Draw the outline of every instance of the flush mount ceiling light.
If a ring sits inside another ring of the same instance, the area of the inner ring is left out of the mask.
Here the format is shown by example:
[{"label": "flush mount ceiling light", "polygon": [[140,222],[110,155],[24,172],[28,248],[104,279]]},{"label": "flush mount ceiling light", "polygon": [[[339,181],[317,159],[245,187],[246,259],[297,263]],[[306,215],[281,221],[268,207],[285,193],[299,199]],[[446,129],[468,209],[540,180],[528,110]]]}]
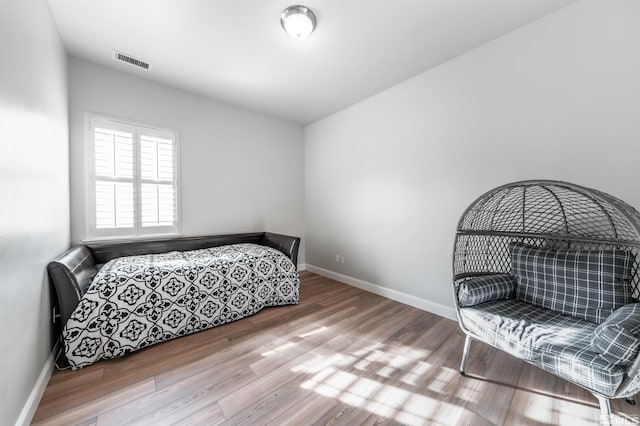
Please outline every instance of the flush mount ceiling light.
[{"label": "flush mount ceiling light", "polygon": [[285,31],[292,37],[298,39],[305,39],[314,31],[317,22],[316,17],[312,10],[304,6],[298,5],[287,7],[281,14],[281,24]]}]

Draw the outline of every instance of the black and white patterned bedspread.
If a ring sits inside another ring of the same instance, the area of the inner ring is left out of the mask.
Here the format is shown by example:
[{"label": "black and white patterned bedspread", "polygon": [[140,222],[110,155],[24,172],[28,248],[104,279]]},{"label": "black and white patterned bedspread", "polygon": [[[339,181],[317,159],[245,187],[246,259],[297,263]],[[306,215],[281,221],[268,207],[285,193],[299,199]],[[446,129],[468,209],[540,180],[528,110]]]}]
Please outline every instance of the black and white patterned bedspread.
[{"label": "black and white patterned bedspread", "polygon": [[299,303],[299,279],[296,267],[283,253],[268,247],[252,244],[238,244],[192,251],[128,257],[113,259],[101,268],[65,326],[63,333],[65,353],[73,370],[92,364],[101,359],[114,358],[150,345],[226,323],[251,315],[268,306],[295,304]]}]

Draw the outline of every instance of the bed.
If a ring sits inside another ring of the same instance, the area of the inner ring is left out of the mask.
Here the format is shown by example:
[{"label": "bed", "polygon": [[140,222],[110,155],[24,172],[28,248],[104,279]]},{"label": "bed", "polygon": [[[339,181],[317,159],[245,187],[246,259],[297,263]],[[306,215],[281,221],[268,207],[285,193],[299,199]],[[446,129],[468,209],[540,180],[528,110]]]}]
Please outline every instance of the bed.
[{"label": "bed", "polygon": [[146,241],[89,244],[73,247],[48,264],[48,270],[57,295],[57,305],[53,315],[61,327],[63,350],[57,365],[79,369],[102,359],[118,357],[151,345],[237,320],[254,314],[265,307],[299,303],[299,280],[296,267],[299,238],[270,233],[241,234]]}]

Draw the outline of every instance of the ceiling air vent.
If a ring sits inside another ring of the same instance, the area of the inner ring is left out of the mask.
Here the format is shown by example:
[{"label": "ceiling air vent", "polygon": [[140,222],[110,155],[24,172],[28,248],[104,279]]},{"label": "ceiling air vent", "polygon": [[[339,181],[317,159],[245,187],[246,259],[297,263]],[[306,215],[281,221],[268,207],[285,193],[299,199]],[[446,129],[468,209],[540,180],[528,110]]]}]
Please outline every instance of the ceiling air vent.
[{"label": "ceiling air vent", "polygon": [[112,53],[115,60],[121,61],[142,69],[147,70],[151,70],[151,64],[144,62],[129,55],[113,50]]}]

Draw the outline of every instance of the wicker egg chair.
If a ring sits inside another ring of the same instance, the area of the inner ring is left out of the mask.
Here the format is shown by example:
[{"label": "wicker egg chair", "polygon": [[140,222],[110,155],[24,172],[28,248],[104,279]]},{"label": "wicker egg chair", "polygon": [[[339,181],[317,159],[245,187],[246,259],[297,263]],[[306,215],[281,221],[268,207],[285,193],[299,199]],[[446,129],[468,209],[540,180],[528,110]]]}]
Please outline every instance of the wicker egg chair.
[{"label": "wicker egg chair", "polygon": [[[640,249],[640,213],[628,204],[606,193],[565,182],[540,180],[510,183],[487,192],[471,204],[463,214],[458,224],[453,255],[453,273],[454,297],[460,325],[466,336],[460,372],[464,376],[471,338],[490,343],[465,326],[458,301],[458,289],[461,284],[472,277],[511,273],[511,257],[510,248],[513,243],[525,244],[529,246],[562,250],[601,250],[618,249],[630,251],[632,255],[631,301],[638,302],[640,277],[638,261]],[[605,395],[576,383],[594,394],[599,401],[602,415],[611,416],[610,398],[627,398],[628,403],[635,403],[632,398],[640,389],[640,355],[629,368],[614,395]]]}]

